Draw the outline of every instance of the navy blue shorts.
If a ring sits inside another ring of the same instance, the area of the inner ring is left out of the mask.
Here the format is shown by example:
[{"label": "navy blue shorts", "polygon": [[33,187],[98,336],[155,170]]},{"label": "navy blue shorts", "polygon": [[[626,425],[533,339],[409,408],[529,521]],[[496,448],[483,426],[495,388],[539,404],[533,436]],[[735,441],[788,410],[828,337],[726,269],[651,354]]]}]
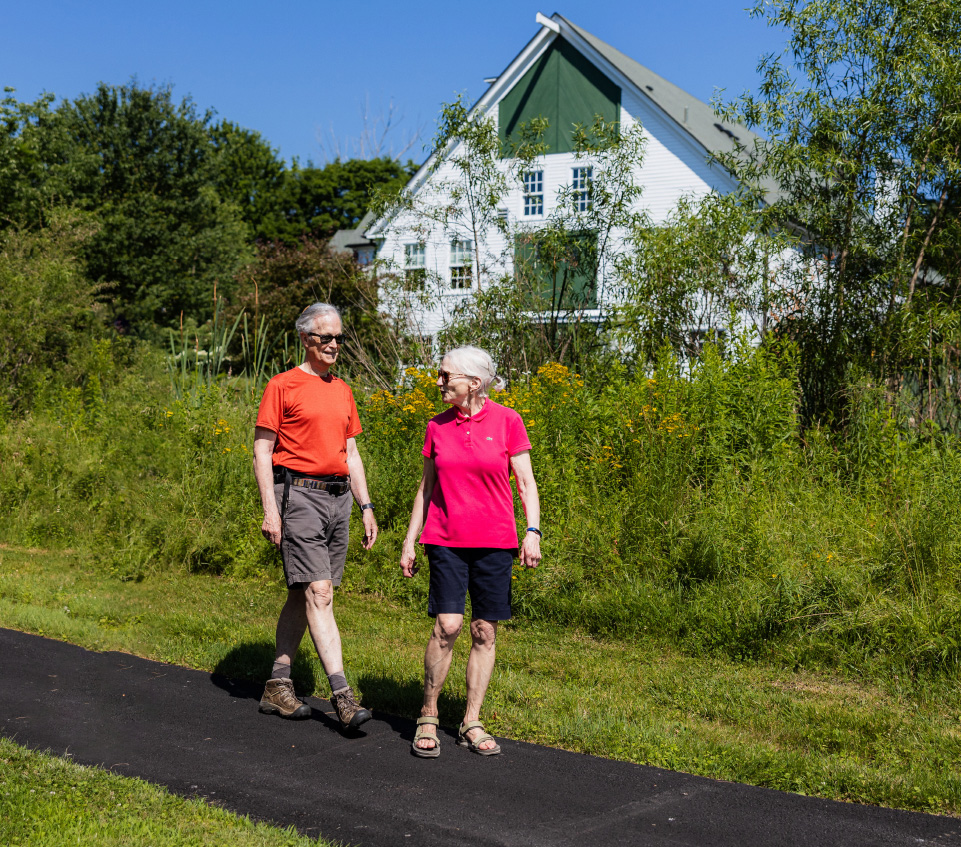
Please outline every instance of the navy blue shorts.
[{"label": "navy blue shorts", "polygon": [[466,596],[469,591],[472,607],[472,618],[492,621],[507,620],[511,618],[511,584],[513,560],[517,554],[517,550],[492,548],[456,548],[430,544],[424,544],[430,571],[428,614],[432,617],[442,614],[464,614]]}]

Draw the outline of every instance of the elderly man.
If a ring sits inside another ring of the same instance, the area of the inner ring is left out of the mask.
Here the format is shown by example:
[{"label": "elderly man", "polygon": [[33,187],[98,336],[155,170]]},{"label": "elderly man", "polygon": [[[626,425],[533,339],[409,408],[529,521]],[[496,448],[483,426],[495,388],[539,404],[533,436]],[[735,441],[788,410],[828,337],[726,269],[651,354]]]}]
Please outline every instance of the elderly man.
[{"label": "elderly man", "polygon": [[332,701],[343,727],[355,728],[371,718],[371,712],[361,706],[345,679],[340,636],[333,612],[333,590],[341,581],[346,559],[352,498],[360,505],[364,526],[364,549],[372,549],[378,531],[369,497],[363,464],[354,439],[362,431],[350,386],[330,373],[344,340],[340,315],[334,306],[317,302],[305,309],[295,324],[306,353],[306,362],[271,379],[265,390],[256,421],[254,448],[254,470],[264,510],[262,534],[281,551],[288,594],[277,624],[275,663],[260,703],[260,712],[296,719],[310,716],[310,708],[296,696],[291,678],[291,665],[306,629],[310,634],[330,684]]}]

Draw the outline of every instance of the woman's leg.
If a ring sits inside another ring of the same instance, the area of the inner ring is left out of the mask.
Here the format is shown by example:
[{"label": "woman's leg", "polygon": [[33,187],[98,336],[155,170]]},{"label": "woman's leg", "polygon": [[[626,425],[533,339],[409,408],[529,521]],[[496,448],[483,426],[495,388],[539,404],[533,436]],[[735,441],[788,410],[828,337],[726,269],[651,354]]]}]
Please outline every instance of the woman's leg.
[{"label": "woman's leg", "polygon": [[[472,642],[466,673],[467,701],[465,716],[462,723],[479,720],[481,707],[491,678],[495,660],[495,650],[497,622],[480,619],[472,619],[470,626]],[[480,728],[474,728],[466,734],[472,740],[483,733]],[[489,749],[497,745],[492,739],[481,743],[480,749]]]},{"label": "woman's leg", "polygon": [[[436,616],[434,627],[425,655],[425,664],[424,701],[421,711],[421,716],[438,717],[438,698],[450,668],[453,652],[453,645],[462,628],[464,614],[441,613]],[[422,738],[416,745],[421,748],[429,749],[436,744],[436,729],[431,725],[424,725],[421,730],[429,736],[434,734],[435,738]]]}]

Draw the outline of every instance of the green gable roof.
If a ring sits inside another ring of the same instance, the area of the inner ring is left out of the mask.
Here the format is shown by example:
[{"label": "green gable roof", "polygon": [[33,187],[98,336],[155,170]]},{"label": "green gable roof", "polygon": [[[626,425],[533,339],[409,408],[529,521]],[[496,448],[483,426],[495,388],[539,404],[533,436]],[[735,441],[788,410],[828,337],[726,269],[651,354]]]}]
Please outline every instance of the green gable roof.
[{"label": "green gable roof", "polygon": [[502,149],[508,150],[510,139],[520,125],[538,117],[547,118],[548,128],[543,140],[551,153],[564,153],[573,151],[573,132],[575,125],[590,127],[597,115],[611,123],[619,121],[620,89],[576,49],[562,38],[557,38],[498,104],[498,125]]}]

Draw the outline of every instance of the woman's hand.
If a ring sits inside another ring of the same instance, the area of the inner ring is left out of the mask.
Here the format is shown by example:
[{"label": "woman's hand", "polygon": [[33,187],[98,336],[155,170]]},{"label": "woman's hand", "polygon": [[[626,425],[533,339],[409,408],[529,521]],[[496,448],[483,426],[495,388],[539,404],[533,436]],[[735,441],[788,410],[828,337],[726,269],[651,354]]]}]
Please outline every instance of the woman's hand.
[{"label": "woman's hand", "polygon": [[520,563],[526,567],[531,568],[536,568],[541,561],[542,557],[540,549],[540,537],[537,533],[531,532],[527,532],[521,546],[519,555]]},{"label": "woman's hand", "polygon": [[418,572],[419,568],[416,561],[416,543],[409,538],[404,540],[400,562],[400,566],[405,577],[411,578]]}]

